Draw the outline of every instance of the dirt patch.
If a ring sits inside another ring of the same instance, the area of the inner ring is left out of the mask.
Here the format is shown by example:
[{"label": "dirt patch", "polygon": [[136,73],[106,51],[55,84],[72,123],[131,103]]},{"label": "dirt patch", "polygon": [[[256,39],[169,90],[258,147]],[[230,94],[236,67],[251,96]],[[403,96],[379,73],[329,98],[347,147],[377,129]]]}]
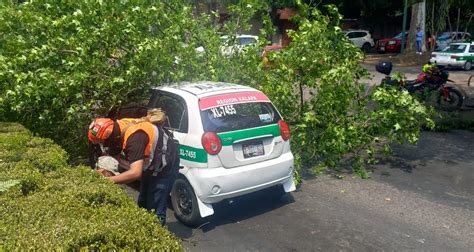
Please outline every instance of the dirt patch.
[{"label": "dirt patch", "polygon": [[408,52],[403,54],[376,54],[378,55],[369,54],[364,58],[363,63],[368,64],[374,65],[382,61],[390,61],[396,66],[420,66],[425,64],[429,61],[431,53],[426,52],[421,55],[416,54],[413,52]]}]

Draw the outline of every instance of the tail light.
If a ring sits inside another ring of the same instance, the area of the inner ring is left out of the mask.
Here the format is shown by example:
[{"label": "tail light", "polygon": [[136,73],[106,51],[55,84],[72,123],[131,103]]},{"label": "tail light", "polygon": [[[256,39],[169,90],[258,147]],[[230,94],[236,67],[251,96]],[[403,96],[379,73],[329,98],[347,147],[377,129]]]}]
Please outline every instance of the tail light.
[{"label": "tail light", "polygon": [[201,141],[205,151],[211,155],[215,155],[219,153],[220,152],[222,148],[222,144],[221,140],[218,135],[214,132],[205,132],[202,136]]},{"label": "tail light", "polygon": [[286,141],[289,140],[291,133],[290,135],[290,130],[288,124],[284,121],[279,119],[278,124],[280,128],[280,132],[281,136],[285,142]]}]

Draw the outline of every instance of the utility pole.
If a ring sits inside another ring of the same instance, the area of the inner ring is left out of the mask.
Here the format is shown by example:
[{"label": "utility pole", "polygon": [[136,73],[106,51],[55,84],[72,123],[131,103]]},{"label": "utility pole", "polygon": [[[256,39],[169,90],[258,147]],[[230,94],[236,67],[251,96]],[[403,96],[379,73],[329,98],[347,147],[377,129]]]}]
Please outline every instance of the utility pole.
[{"label": "utility pole", "polygon": [[407,4],[408,6],[407,0],[404,0],[404,6],[403,21],[402,34],[401,49],[400,53],[403,54],[404,52],[406,41],[404,40],[406,40],[405,36],[406,32],[406,28],[407,10]]}]

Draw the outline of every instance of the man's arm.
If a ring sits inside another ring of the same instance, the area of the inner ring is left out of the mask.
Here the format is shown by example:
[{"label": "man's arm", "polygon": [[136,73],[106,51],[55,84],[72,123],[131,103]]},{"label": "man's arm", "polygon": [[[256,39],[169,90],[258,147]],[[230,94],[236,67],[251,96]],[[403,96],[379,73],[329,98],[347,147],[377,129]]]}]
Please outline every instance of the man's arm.
[{"label": "man's arm", "polygon": [[142,174],[143,164],[144,166],[144,160],[142,159],[134,162],[130,164],[130,169],[116,176],[108,177],[111,180],[118,184],[124,184],[132,182],[140,178]]},{"label": "man's arm", "polygon": [[130,168],[126,171],[116,176],[109,178],[113,181],[118,184],[130,183],[140,178],[142,175],[145,157],[144,153],[148,142],[148,136],[142,131],[137,131],[130,136],[127,141],[126,147],[124,150],[127,159],[130,163]]}]

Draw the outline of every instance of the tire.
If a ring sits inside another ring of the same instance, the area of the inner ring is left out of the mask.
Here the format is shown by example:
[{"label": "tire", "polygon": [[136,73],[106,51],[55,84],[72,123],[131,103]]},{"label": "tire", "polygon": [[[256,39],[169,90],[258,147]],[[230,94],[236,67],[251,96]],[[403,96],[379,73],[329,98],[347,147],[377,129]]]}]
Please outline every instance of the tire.
[{"label": "tire", "polygon": [[171,201],[174,212],[177,219],[184,224],[190,227],[196,227],[202,223],[202,219],[200,215],[198,204],[194,191],[192,187],[186,179],[182,177],[178,177],[175,182],[172,188],[171,195]]},{"label": "tire", "polygon": [[455,88],[448,87],[448,94],[449,98],[447,99],[443,96],[441,92],[440,93],[439,97],[437,102],[439,107],[443,110],[451,111],[452,110],[460,109],[462,105],[463,100],[463,96],[462,95],[459,91],[454,89]]},{"label": "tire", "polygon": [[464,70],[466,71],[470,71],[472,67],[472,63],[469,59],[468,61],[466,61],[463,67]]},{"label": "tire", "polygon": [[371,47],[372,46],[368,43],[364,43],[362,47],[362,51],[365,53],[368,53],[370,51]]}]

